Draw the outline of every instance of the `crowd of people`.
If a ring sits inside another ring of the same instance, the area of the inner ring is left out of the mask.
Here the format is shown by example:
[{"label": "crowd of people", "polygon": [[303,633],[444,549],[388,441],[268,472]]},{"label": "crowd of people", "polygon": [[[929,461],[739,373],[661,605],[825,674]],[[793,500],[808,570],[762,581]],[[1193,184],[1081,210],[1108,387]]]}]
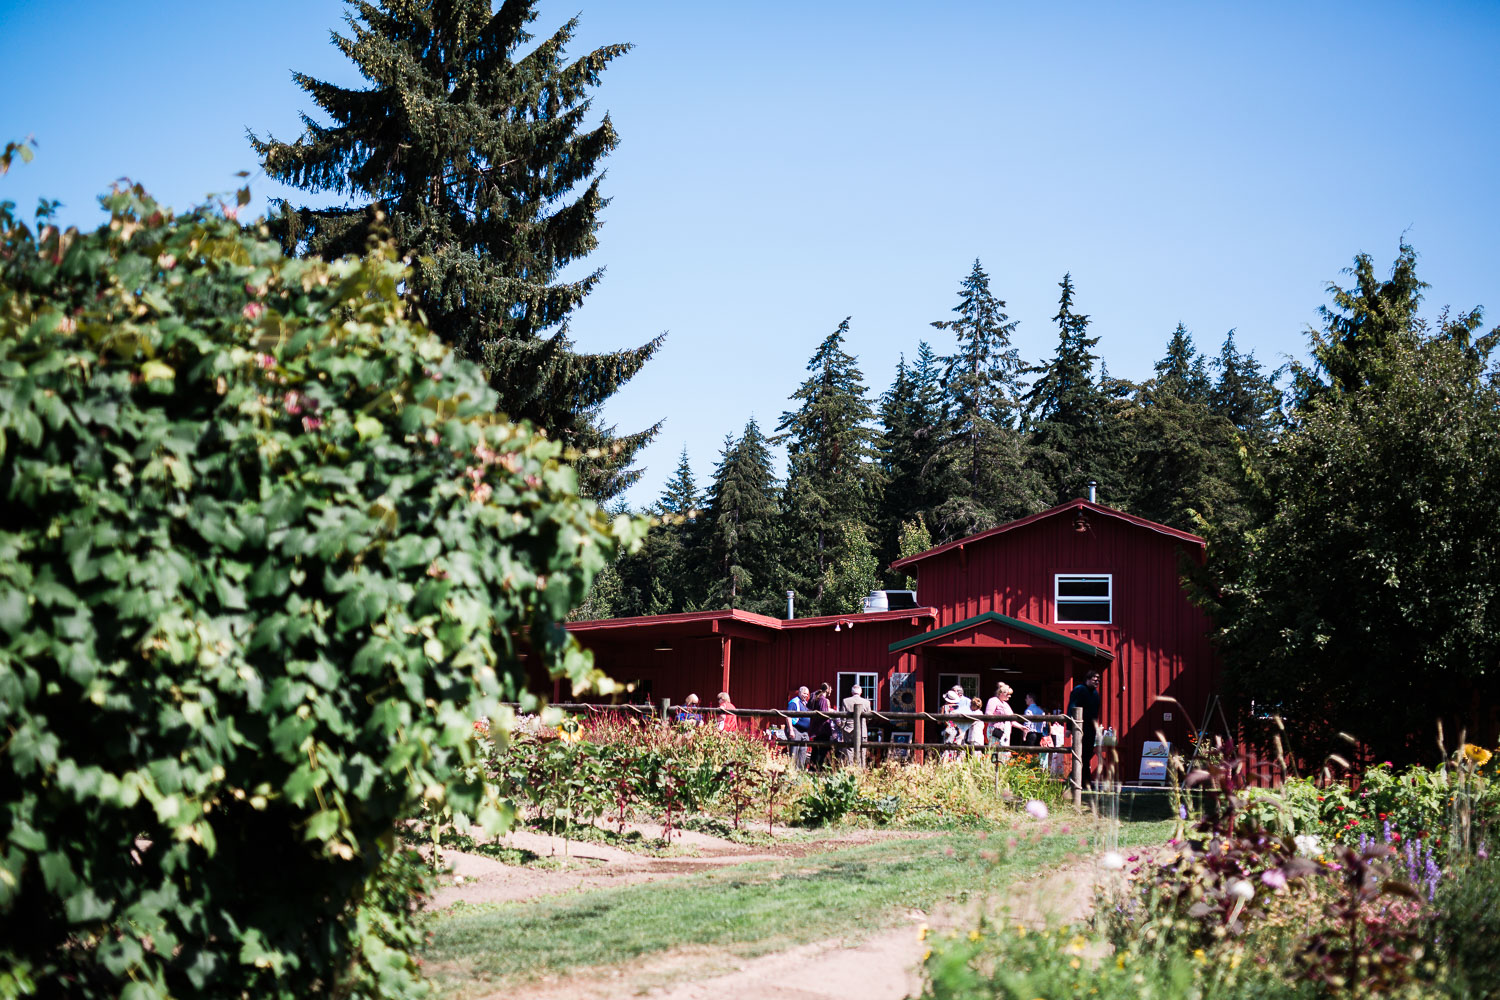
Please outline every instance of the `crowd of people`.
[{"label": "crowd of people", "polygon": [[[1055,748],[1065,746],[1066,732],[1063,723],[1043,717],[1064,715],[1060,709],[1044,710],[1034,693],[1024,693],[1024,706],[1018,714],[1010,704],[1015,690],[1002,680],[986,703],[966,693],[960,684],[943,693],[941,712],[946,717],[941,736],[943,761],[956,760],[965,747],[997,747],[1002,761],[1008,761],[1012,746]],[[786,702],[786,727],[773,727],[766,735],[787,741],[792,764],[803,770],[824,770],[837,744],[845,764],[855,762],[855,717],[836,718],[812,713],[871,711],[872,704],[857,684],[836,708],[833,687],[825,681],[815,688],[799,686]],[[1099,672],[1091,670],[1069,695],[1068,713],[1081,709],[1084,723],[1082,745],[1086,785],[1090,780],[1100,707]],[[710,722],[696,694],[689,694],[674,716],[677,723],[695,726],[709,724],[724,732],[738,731],[747,721],[734,714],[735,707],[728,692],[720,692]],[[1054,774],[1065,775],[1071,754],[1049,753],[1046,765]],[[979,716],[1019,715],[1027,718],[984,722]],[[868,740],[867,721],[860,717],[859,745]]]}]

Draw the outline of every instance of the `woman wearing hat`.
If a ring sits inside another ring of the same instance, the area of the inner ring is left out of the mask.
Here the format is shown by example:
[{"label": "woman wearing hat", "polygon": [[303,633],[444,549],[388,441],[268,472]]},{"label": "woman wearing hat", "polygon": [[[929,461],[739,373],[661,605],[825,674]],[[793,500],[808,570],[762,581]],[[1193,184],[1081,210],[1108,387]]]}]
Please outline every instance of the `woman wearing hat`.
[{"label": "woman wearing hat", "polygon": [[[955,716],[968,708],[968,699],[963,695],[961,686],[956,685],[943,695],[942,714]],[[967,740],[971,723],[961,722],[956,717],[946,723],[943,733],[943,744],[963,745]],[[945,749],[942,754],[942,761],[947,762],[957,759],[957,751]]]}]

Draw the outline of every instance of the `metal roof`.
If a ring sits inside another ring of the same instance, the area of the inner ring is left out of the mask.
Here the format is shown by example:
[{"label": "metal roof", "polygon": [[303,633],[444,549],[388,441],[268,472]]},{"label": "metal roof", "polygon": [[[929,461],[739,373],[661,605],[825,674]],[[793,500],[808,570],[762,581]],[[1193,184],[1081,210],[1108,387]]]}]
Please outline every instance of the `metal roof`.
[{"label": "metal roof", "polygon": [[895,561],[891,565],[891,569],[900,569],[937,555],[993,537],[1075,509],[1080,509],[1118,519],[1142,528],[1199,546],[1205,546],[1205,541],[1202,537],[1083,499],[1078,498],[1049,509],[930,549]]}]

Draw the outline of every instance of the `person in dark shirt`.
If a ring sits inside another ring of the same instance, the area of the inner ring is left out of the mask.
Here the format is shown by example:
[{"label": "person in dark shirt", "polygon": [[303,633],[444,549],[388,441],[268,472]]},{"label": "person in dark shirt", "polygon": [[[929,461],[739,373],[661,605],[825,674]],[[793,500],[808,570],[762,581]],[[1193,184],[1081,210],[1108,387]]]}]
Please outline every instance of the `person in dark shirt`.
[{"label": "person in dark shirt", "polygon": [[[834,725],[831,719],[825,716],[813,720],[811,735],[813,742],[822,742],[826,745],[813,747],[810,768],[816,771],[822,770],[831,750],[831,743],[834,739]],[[833,710],[829,696],[832,687],[824,681],[814,694],[810,708],[814,711],[829,712]]]},{"label": "person in dark shirt", "polygon": [[1083,681],[1074,687],[1068,705],[1068,713],[1071,717],[1080,708],[1082,712],[1082,737],[1083,781],[1085,789],[1093,783],[1092,759],[1095,750],[1096,734],[1102,699],[1099,688],[1101,677],[1099,670],[1090,670]]}]

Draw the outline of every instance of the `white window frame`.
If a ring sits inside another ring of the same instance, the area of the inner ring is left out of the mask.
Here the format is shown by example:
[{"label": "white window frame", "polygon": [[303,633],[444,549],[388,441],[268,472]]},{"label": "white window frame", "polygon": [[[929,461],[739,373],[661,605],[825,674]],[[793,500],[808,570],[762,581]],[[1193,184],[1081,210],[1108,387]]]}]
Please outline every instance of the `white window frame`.
[{"label": "white window frame", "polygon": [[851,687],[858,684],[865,693],[864,697],[871,701],[871,711],[879,711],[879,673],[875,671],[851,670],[837,672],[835,692],[838,697],[838,704],[834,705],[834,710],[842,710],[842,697],[841,692],[845,689],[843,680],[846,676],[855,678]]},{"label": "white window frame", "polygon": [[[1056,573],[1054,577],[1054,622],[1058,624],[1085,625],[1104,625],[1113,624],[1113,575],[1109,573]],[[1062,581],[1097,581],[1102,580],[1106,582],[1108,594],[1103,598],[1070,596],[1063,599],[1059,592]],[[1062,618],[1060,608],[1063,602],[1074,604],[1102,604],[1109,610],[1106,619],[1082,621]]]},{"label": "white window frame", "polygon": [[[980,674],[972,672],[942,672],[938,674],[939,698],[951,688],[953,684],[945,684],[945,681],[951,681],[963,687],[966,695],[983,699]],[[969,695],[969,686],[964,681],[972,681],[973,694]]]}]

